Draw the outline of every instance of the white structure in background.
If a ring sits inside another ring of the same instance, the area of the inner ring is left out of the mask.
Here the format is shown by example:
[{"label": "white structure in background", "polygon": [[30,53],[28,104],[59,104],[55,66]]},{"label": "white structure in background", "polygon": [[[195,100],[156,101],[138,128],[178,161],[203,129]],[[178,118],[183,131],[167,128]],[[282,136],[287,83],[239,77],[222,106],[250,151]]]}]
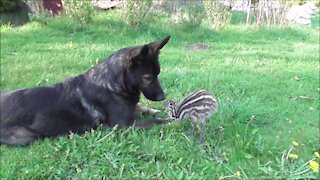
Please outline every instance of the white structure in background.
[{"label": "white structure in background", "polygon": [[[251,7],[249,8],[253,9],[253,5],[255,5],[251,3],[249,3],[249,0],[221,0],[223,1],[218,1],[222,4],[226,6],[230,6],[232,11],[241,11],[246,13],[248,10],[248,8],[249,4],[251,4]],[[280,1],[278,0],[274,0],[270,1],[266,0],[267,1],[264,1],[268,3],[268,7],[271,8],[275,9],[280,8]]]},{"label": "white structure in background", "polygon": [[[314,1],[310,1],[305,4],[301,5],[295,5],[290,8],[286,14],[286,18],[289,22],[294,23],[305,25],[311,24],[311,17],[313,14],[316,8]],[[231,4],[232,11],[237,11],[248,12],[248,10],[249,0],[232,0],[230,5],[230,0],[225,0],[220,3],[226,6],[230,6]],[[269,3],[268,8],[277,9],[281,8],[280,7],[280,1],[278,0],[273,0],[268,2]],[[251,3],[251,5],[251,10],[253,7]]]},{"label": "white structure in background", "polygon": [[286,19],[290,22],[304,25],[308,25],[311,24],[311,17],[314,12],[316,8],[316,7],[313,2],[308,2],[308,3],[301,5],[292,6],[288,11],[286,15]]},{"label": "white structure in background", "polygon": [[[314,1],[310,1],[305,4],[301,5],[295,5],[290,8],[289,9],[285,17],[289,22],[294,23],[305,25],[311,24],[311,17],[313,14],[316,8]],[[219,1],[222,5],[230,7],[233,11],[241,11],[246,13],[248,12],[249,0],[221,0]],[[99,7],[103,9],[107,9],[115,7],[121,5],[121,3],[125,1],[123,0],[91,0],[94,5]],[[268,4],[267,6],[263,6],[263,8],[268,8],[270,8],[276,11],[280,9],[281,5],[280,4],[280,0],[265,0]],[[158,4],[162,2],[164,0],[155,0]],[[251,10],[253,9],[253,5],[252,3],[250,8]],[[265,11],[263,12],[267,12],[267,9],[265,9]]]},{"label": "white structure in background", "polygon": [[98,7],[102,9],[107,9],[114,8],[121,5],[122,1],[120,0],[91,0],[91,1],[93,5]]}]

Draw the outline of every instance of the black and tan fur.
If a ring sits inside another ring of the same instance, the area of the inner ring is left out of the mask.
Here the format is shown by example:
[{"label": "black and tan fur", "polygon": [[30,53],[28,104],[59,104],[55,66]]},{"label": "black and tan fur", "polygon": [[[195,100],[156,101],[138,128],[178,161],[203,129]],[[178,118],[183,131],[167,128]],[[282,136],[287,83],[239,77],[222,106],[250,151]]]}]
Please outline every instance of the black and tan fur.
[{"label": "black and tan fur", "polygon": [[158,80],[160,69],[158,57],[161,48],[168,42],[170,37],[169,36],[164,39],[143,45],[121,49],[113,54],[106,60],[100,63],[86,72],[76,77],[70,78],[62,82],[49,86],[23,89],[1,93],[0,102],[0,143],[12,145],[27,145],[39,138],[53,137],[70,132],[80,133],[90,129],[95,128],[100,124],[112,126],[118,125],[121,128],[128,127],[134,125],[138,127],[148,128],[156,124],[163,124],[168,122],[163,120],[135,120],[136,111],[142,108],[138,104],[141,92],[148,99],[154,101],[160,101],[166,98]]}]

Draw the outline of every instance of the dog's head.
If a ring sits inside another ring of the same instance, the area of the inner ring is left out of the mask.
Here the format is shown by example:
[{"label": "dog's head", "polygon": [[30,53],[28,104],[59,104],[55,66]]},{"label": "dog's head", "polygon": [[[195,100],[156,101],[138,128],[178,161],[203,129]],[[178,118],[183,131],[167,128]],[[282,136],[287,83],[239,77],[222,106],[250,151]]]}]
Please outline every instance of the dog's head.
[{"label": "dog's head", "polygon": [[130,65],[129,66],[127,75],[127,79],[132,86],[140,90],[147,99],[154,101],[160,101],[165,99],[165,95],[160,85],[158,78],[160,71],[159,59],[158,58],[161,48],[170,40],[170,35],[164,39],[147,44],[140,46],[134,47],[130,49],[129,56]]}]

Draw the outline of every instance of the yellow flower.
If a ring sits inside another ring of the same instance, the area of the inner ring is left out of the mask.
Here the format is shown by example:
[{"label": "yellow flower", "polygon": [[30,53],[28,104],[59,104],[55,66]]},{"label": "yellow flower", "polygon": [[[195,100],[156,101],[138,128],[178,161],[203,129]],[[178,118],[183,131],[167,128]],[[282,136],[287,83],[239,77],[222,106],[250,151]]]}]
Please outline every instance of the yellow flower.
[{"label": "yellow flower", "polygon": [[241,175],[239,171],[238,171],[234,174],[238,177],[242,176]]},{"label": "yellow flower", "polygon": [[293,146],[298,147],[299,145],[299,143],[295,141],[293,141],[292,144]]},{"label": "yellow flower", "polygon": [[290,152],[289,157],[291,160],[295,160],[298,159],[299,156],[296,154],[291,153]]},{"label": "yellow flower", "polygon": [[314,156],[317,158],[320,158],[320,156],[319,152],[314,152]]},{"label": "yellow flower", "polygon": [[313,160],[309,162],[310,169],[314,172],[319,172],[319,165],[315,160],[314,162]]},{"label": "yellow flower", "polygon": [[76,172],[79,173],[82,171],[80,168],[76,168]]},{"label": "yellow flower", "polygon": [[68,44],[68,48],[73,48],[73,44],[71,40]]}]

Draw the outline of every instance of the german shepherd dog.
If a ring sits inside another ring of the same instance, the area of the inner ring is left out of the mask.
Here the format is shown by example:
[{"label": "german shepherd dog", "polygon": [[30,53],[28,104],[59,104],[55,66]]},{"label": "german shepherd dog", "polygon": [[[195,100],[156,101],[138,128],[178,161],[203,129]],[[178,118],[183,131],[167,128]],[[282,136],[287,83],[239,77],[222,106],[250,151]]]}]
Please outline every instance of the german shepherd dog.
[{"label": "german shepherd dog", "polygon": [[[144,120],[135,120],[136,110],[143,110],[148,111],[148,108],[141,108],[138,104],[141,92],[148,99],[152,101],[161,101],[165,99],[165,95],[160,85],[158,78],[160,71],[160,67],[158,58],[161,48],[169,41],[170,35],[164,39],[147,44],[139,46],[130,47],[121,49],[112,54],[107,60],[103,61],[83,74],[68,79],[62,82],[49,86],[18,90],[1,93],[0,106],[0,143],[4,144],[20,146],[31,144],[34,140],[49,137],[53,137],[71,132],[80,133],[84,132],[101,124],[111,126],[117,125],[121,128],[132,126],[145,128],[149,128],[156,124],[164,124],[170,121],[160,119]],[[158,112],[151,109],[151,112]]]}]

